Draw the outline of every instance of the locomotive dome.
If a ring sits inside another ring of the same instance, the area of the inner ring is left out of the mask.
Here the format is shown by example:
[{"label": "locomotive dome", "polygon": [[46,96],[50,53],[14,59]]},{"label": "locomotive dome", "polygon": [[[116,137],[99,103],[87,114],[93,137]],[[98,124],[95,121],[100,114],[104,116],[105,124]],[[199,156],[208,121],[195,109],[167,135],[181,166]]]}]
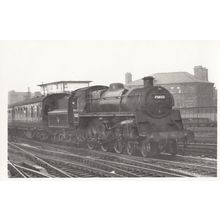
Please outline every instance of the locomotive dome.
[{"label": "locomotive dome", "polygon": [[117,90],[124,89],[124,85],[121,83],[112,83],[111,85],[110,83],[109,90],[113,91]]}]

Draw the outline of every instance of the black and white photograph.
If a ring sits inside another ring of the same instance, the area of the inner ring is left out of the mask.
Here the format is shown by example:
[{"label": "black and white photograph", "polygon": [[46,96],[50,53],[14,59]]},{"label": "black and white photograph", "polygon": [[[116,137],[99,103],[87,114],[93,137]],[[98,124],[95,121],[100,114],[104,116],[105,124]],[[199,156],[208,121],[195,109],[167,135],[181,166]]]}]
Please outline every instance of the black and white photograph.
[{"label": "black and white photograph", "polygon": [[47,219],[82,220],[87,219],[94,220],[143,220],[148,219],[153,220],[220,219],[219,205],[220,201],[219,154],[218,144],[219,138],[219,102],[220,62],[219,1],[215,0],[208,1],[190,0],[181,1],[169,0],[113,0],[109,1],[97,0],[57,0],[21,1],[9,0],[0,2],[0,179],[0,218],[8,220],[42,220]]},{"label": "black and white photograph", "polygon": [[8,178],[70,178],[113,177],[117,178],[126,177],[217,177],[217,90],[213,76],[214,67],[210,65],[209,54],[215,42],[208,41],[60,41],[17,41],[13,42],[3,42],[3,51],[5,55],[4,69],[11,75],[8,88]]}]

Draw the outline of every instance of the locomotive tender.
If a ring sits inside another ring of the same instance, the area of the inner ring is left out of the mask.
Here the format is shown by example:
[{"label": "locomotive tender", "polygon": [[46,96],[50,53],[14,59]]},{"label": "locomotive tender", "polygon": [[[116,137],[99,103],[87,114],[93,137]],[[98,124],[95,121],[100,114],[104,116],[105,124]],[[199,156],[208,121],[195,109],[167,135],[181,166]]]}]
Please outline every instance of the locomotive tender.
[{"label": "locomotive tender", "polygon": [[137,150],[145,157],[155,155],[163,151],[169,152],[174,155],[177,153],[177,143],[185,138],[186,134],[183,128],[182,120],[179,111],[173,109],[174,103],[173,97],[168,90],[160,86],[153,86],[153,77],[143,77],[144,83],[144,88],[125,88],[123,84],[117,83],[111,84],[110,87],[104,86],[92,86],[74,90],[71,94],[65,93],[57,93],[45,96],[33,98],[25,101],[10,105],[8,109],[9,134],[23,135],[29,139],[49,140],[62,143],[86,145],[90,150],[100,148],[104,151],[108,151],[113,149],[117,153],[127,152],[130,156]]}]

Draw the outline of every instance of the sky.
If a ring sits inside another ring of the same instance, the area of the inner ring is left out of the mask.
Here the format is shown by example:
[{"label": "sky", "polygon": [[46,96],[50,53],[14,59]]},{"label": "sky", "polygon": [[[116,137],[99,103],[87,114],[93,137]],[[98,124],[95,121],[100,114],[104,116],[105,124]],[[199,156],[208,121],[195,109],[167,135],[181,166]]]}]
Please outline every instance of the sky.
[{"label": "sky", "polygon": [[114,82],[120,82],[124,83],[124,76],[126,72],[131,72],[134,80],[154,73],[161,72],[186,71],[193,74],[193,67],[197,65],[201,65],[209,69],[209,81],[214,82],[218,88],[218,74],[220,70],[219,62],[220,58],[220,41],[0,41],[0,75],[1,81],[7,86],[7,90],[26,91],[29,86],[32,92],[39,90],[38,84],[61,80],[89,80],[93,81],[92,85],[100,84],[101,85],[108,85]]}]

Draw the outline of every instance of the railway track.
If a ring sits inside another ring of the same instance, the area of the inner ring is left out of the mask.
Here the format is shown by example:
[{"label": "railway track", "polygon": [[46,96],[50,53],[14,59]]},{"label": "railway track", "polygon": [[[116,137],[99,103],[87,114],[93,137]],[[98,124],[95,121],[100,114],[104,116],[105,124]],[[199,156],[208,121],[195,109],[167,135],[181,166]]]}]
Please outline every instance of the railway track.
[{"label": "railway track", "polygon": [[187,147],[183,149],[183,147],[181,144],[178,148],[178,151],[183,155],[189,155],[200,156],[204,157],[217,158],[217,144],[201,143],[189,143]]},{"label": "railway track", "polygon": [[[216,159],[211,158],[187,155],[179,155],[173,156],[168,154],[162,153],[155,159],[158,160],[166,160],[166,162],[175,163],[173,162],[179,163],[184,162],[188,164],[192,163],[192,165],[196,164],[201,166],[202,165],[206,166],[217,167],[217,164]],[[31,140],[23,138],[22,138],[18,141],[23,142],[27,141],[26,142],[31,144],[32,145],[36,145],[39,147],[50,149],[55,150],[61,150],[65,152],[77,151],[77,153],[79,153],[83,151],[87,151],[87,148],[78,148],[73,146],[56,144],[52,143],[40,142],[35,140]],[[145,158],[137,156],[129,156],[125,154],[121,154],[120,157],[123,155],[124,157],[131,158],[141,161],[145,160],[150,161],[154,160],[154,158]],[[106,155],[104,154],[111,155],[116,157],[119,155],[114,153],[108,152],[104,152],[96,150],[92,150],[94,151],[90,151],[91,156],[94,152],[97,154]],[[211,146],[217,148],[215,147],[217,146],[213,145]],[[197,148],[199,147],[195,144]]]},{"label": "railway track", "polygon": [[[124,155],[117,155],[109,153],[100,152],[100,151],[89,152],[90,154],[85,154],[85,149],[77,150],[77,154],[70,153],[69,151],[63,151],[63,146],[61,150],[58,145],[51,145],[53,146],[47,144],[47,148],[52,150],[47,150],[41,148],[44,146],[37,146],[42,149],[36,149],[36,147],[29,147],[24,145],[23,147],[30,148],[37,154],[43,154],[38,151],[44,151],[43,155],[47,157],[43,159],[45,160],[49,159],[51,164],[52,159],[56,166],[64,167],[68,165],[70,170],[72,170],[74,166],[78,166],[80,170],[84,169],[85,170],[92,167],[98,169],[105,169],[110,173],[116,176],[136,177],[155,176],[176,176],[181,177],[186,176],[190,177],[201,176],[216,176],[217,171],[215,167],[198,165],[194,164],[157,159],[148,158],[146,159],[135,157],[130,158]],[[82,167],[82,163],[86,164],[86,167]],[[59,160],[55,160],[54,158],[59,158]]]},{"label": "railway track", "polygon": [[[96,176],[105,176],[124,177],[122,176],[129,177],[134,177],[153,176],[151,175],[158,176],[182,176],[176,173],[167,171],[167,172],[159,170],[160,169],[155,170],[148,168],[143,169],[143,167],[138,167],[133,165],[125,164],[119,164],[115,162],[102,160],[93,157],[67,153],[48,150],[39,149],[35,147],[31,148],[29,146],[28,151],[31,152],[39,158],[40,157],[45,161],[46,161],[54,166],[63,168],[64,167],[68,167],[69,172],[76,167],[76,166],[82,170],[86,170],[87,171],[92,169],[96,174]],[[140,170],[142,170],[142,175],[140,175]],[[27,148],[26,145],[22,147]],[[58,157],[60,159],[54,159]],[[104,171],[105,175],[102,175]]]},{"label": "railway track", "polygon": [[18,178],[22,178],[39,177],[41,178],[46,177],[51,177],[47,175],[39,172],[35,169],[32,169],[25,166],[21,166],[11,162],[12,161],[8,161],[8,168],[10,175],[10,177]]},{"label": "railway track", "polygon": [[142,164],[152,164],[156,165],[169,169],[175,170],[181,173],[181,172],[192,176],[203,177],[201,176],[212,177],[216,177],[217,175],[217,167],[214,165],[200,165],[195,163],[185,162],[180,162],[169,160],[159,159],[154,159],[152,158],[148,160],[144,159],[142,160],[127,158],[126,159],[135,163],[137,163],[137,161]]},{"label": "railway track", "polygon": [[113,173],[117,175],[117,177],[143,177],[156,176],[161,177],[159,176],[173,177],[194,176],[194,175],[184,173],[168,169],[165,169],[161,167],[156,167],[151,165],[146,166],[146,164],[141,166],[137,162],[136,164],[132,164],[127,161],[119,162],[110,160],[95,158],[97,157],[87,157],[85,160],[83,156],[81,156],[74,154],[68,154],[60,152],[56,152],[58,153],[60,158],[62,158],[61,163],[67,163],[71,165],[74,164],[70,161],[75,160],[73,161],[80,160],[84,160],[84,163],[86,163],[88,167],[93,167],[108,170],[108,172]]},{"label": "railway track", "polygon": [[[72,177],[67,173],[66,173],[60,169],[56,168],[58,167],[53,166],[44,160],[38,157],[32,153],[19,147],[15,144],[9,142],[8,144],[9,148],[9,158],[12,153],[12,152],[17,155],[21,155],[19,156],[25,158],[26,163],[22,162],[24,165],[27,164],[32,167],[38,165],[38,166],[43,168],[48,172],[48,176],[46,177]],[[15,163],[13,163],[17,165],[13,165],[18,169],[16,170],[20,170],[20,172],[25,172],[30,174],[31,170],[31,169],[25,166],[20,166]],[[34,173],[32,168],[32,170],[32,176]],[[35,165],[31,165],[30,162],[33,164]],[[35,175],[37,172],[36,170]],[[37,175],[36,177],[38,177]],[[24,171],[21,171],[22,170]]]},{"label": "railway track", "polygon": [[[171,170],[174,172],[178,172],[176,173],[181,175],[196,176],[211,176],[216,177],[217,175],[217,164],[215,160],[208,160],[208,161],[204,159],[190,157],[178,156],[171,158],[170,155],[161,155],[160,158],[143,158],[132,156],[132,157],[124,155],[116,155],[112,153],[107,154],[103,152],[97,151],[96,154],[100,154],[104,156],[104,161],[111,160],[111,161],[115,160],[132,165],[140,167],[147,167],[155,169],[155,168],[162,169],[166,172],[167,170]],[[181,161],[176,161],[176,160],[180,160]]]},{"label": "railway track", "polygon": [[[29,161],[33,162],[42,168],[42,167],[48,172],[48,176],[43,174],[39,172],[33,172],[33,169],[28,168],[25,166],[17,165],[16,166],[14,162],[14,167],[21,173],[25,175],[25,177],[29,177],[23,173],[28,173],[33,175],[29,176],[30,177],[95,177],[99,176],[104,177],[116,177],[121,176],[114,173],[112,173],[103,169],[100,169],[96,167],[91,167],[81,163],[73,162],[68,161],[68,162],[63,161],[59,159],[54,159],[57,157],[49,157],[45,150],[40,153],[41,152],[35,153],[37,152],[30,151],[30,147],[28,150],[23,148],[17,144],[11,143],[9,141],[9,157],[14,155],[14,157],[18,157],[19,154],[23,154],[21,155],[26,159],[23,159]],[[32,166],[34,165],[30,165],[28,162],[28,166]],[[42,174],[41,176],[38,175]]]},{"label": "railway track", "polygon": [[[183,145],[179,145],[178,148],[179,155],[180,154],[184,156],[198,156],[208,158],[212,158],[216,159],[217,157],[217,144],[198,143],[189,143],[187,147],[183,149]],[[54,145],[58,145],[56,143],[46,142],[40,142],[36,140],[31,140],[26,138],[20,137],[16,137],[15,141],[17,139],[22,141],[22,140],[26,141],[30,141],[34,143],[45,143],[51,145],[56,144]],[[76,147],[75,145],[71,146],[67,144],[62,143],[59,143],[59,147],[62,149],[65,149],[69,147],[69,148]]]},{"label": "railway track", "polygon": [[24,175],[24,177],[31,178],[31,177],[35,178],[33,177],[44,178],[48,178],[51,177],[47,174],[44,174],[36,170],[36,168],[28,168],[29,166],[27,165],[26,167],[25,165],[23,166],[15,164],[13,164],[16,169]]},{"label": "railway track", "polygon": [[15,165],[15,164],[8,160],[8,167],[9,177],[18,178],[26,178],[26,175],[18,169]]}]

